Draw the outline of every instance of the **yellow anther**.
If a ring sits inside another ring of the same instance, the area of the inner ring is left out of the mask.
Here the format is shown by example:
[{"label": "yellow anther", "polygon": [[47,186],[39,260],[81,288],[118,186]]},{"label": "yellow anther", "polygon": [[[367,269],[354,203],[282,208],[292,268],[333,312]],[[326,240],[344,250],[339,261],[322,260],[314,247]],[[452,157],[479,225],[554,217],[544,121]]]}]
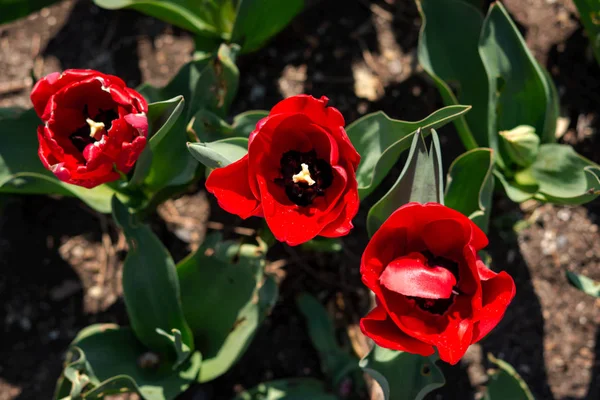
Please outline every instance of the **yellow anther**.
[{"label": "yellow anther", "polygon": [[87,118],[86,121],[90,127],[90,137],[91,137],[96,140],[100,140],[102,137],[102,132],[105,128],[105,124],[101,122],[96,122],[89,118]]},{"label": "yellow anther", "polygon": [[301,164],[302,169],[299,173],[295,174],[292,178],[294,183],[304,182],[310,186],[314,185],[316,183],[311,177],[308,165],[304,163]]}]

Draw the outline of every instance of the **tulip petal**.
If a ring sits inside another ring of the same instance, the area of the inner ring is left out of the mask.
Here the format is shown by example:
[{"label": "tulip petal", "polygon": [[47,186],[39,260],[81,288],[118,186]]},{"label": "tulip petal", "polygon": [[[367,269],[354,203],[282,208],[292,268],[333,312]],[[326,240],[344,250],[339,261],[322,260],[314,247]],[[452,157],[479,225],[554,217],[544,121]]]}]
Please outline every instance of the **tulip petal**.
[{"label": "tulip petal", "polygon": [[361,319],[360,324],[361,331],[367,336],[371,338],[376,344],[382,347],[394,350],[403,351],[424,356],[428,356],[433,354],[434,350],[432,346],[422,342],[408,335],[398,328],[386,313],[385,308],[378,304],[368,315]]},{"label": "tulip petal", "polygon": [[239,160],[225,167],[215,169],[211,173],[206,181],[206,189],[216,196],[219,206],[229,213],[235,214],[245,219],[260,212],[260,204],[251,191],[249,183],[248,160],[247,155]]},{"label": "tulip petal", "polygon": [[487,335],[500,321],[503,317],[506,310],[516,293],[516,289],[512,277],[503,271],[497,274],[485,266],[482,261],[478,261],[478,271],[481,279],[482,291],[482,300],[483,306],[480,314],[481,316],[479,321],[475,326],[473,337],[473,343],[477,342]]},{"label": "tulip petal", "polygon": [[442,267],[437,266],[433,267],[424,264],[425,258],[420,254],[414,253],[405,257],[397,259],[387,265],[379,279],[381,284],[389,290],[406,296],[430,299],[447,299],[451,297],[453,288],[456,284],[456,278],[450,271]]},{"label": "tulip petal", "polygon": [[437,256],[449,256],[459,254],[467,243],[469,238],[465,232],[464,224],[454,219],[437,219],[426,224],[423,228],[422,237],[428,250]]}]

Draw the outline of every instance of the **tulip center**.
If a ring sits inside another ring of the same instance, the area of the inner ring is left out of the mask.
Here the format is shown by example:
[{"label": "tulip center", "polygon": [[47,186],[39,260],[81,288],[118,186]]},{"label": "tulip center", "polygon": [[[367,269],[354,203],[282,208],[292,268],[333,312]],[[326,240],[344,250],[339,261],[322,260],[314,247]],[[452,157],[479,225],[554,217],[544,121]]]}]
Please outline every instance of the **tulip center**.
[{"label": "tulip center", "polygon": [[106,135],[111,128],[113,120],[118,119],[118,113],[112,109],[104,111],[101,108],[97,114],[93,116],[89,114],[87,105],[85,105],[83,109],[83,113],[86,123],[77,129],[69,137],[69,138],[74,146],[82,153],[88,145],[100,140]]},{"label": "tulip center", "polygon": [[280,161],[280,170],[281,176],[275,180],[275,183],[284,187],[286,194],[290,201],[300,206],[309,206],[317,196],[324,196],[326,189],[331,186],[333,179],[333,174],[331,166],[327,161],[318,158],[315,149],[308,152],[289,151],[283,154]]},{"label": "tulip center", "polygon": [[453,303],[456,296],[460,294],[458,287],[459,277],[459,268],[458,263],[443,257],[436,256],[427,250],[420,253],[425,256],[427,265],[431,268],[440,268],[450,273],[455,279],[456,284],[452,287],[450,296],[447,298],[441,298],[433,299],[417,297],[411,297],[419,308],[430,313],[440,315],[444,314],[450,307]]}]

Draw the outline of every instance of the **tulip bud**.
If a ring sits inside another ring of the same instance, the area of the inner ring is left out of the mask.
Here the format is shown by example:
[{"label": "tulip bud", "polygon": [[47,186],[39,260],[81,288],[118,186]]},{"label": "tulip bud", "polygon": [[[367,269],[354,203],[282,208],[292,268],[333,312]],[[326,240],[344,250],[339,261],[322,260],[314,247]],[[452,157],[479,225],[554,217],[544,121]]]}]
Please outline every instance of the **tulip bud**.
[{"label": "tulip bud", "polygon": [[499,134],[503,140],[505,149],[510,160],[522,167],[527,167],[533,163],[537,155],[539,149],[540,141],[539,137],[535,134],[535,128],[527,125],[521,125],[507,131],[500,131]]}]

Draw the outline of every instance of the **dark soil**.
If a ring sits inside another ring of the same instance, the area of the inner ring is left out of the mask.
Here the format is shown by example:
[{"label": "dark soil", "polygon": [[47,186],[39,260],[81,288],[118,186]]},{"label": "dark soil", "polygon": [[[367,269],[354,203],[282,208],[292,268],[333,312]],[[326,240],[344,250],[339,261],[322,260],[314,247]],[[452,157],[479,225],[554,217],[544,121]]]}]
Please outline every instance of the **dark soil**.
[{"label": "dark soil", "polygon": [[[495,202],[489,249],[496,270],[506,269],[515,279],[518,293],[501,324],[480,344],[473,346],[457,368],[444,367],[449,382],[429,399],[476,399],[485,380],[486,355],[489,351],[511,363],[527,382],[537,399],[599,399],[600,391],[600,302],[570,287],[563,276],[566,269],[600,279],[599,202],[572,208],[526,204],[519,208],[498,196]],[[127,323],[120,295],[120,256],[124,247],[123,239],[109,219],[93,212],[74,199],[4,196],[0,197],[0,333],[0,399],[50,399],[67,346],[79,329],[96,322]],[[269,108],[283,97],[303,92],[330,98],[330,104],[340,109],[348,123],[369,112],[382,110],[395,119],[418,120],[443,105],[435,89],[416,67],[415,49],[420,21],[412,0],[323,0],[311,6],[262,51],[240,57],[241,84],[233,112]],[[0,28],[0,106],[29,106],[30,69],[38,76],[65,68],[92,68],[123,77],[131,87],[145,80],[157,85],[165,84],[189,58],[194,42],[189,35],[161,22],[130,11],[109,12],[99,9],[87,0],[68,0]],[[301,376],[323,377],[319,362],[293,300],[299,292],[310,291],[326,306],[341,332],[355,333],[358,320],[369,308],[369,298],[358,276],[360,255],[366,243],[364,222],[370,199],[366,200],[341,253],[323,255],[277,245],[270,253],[270,269],[281,278],[281,298],[242,359],[229,373],[209,384],[191,388],[182,399],[228,399],[236,392],[268,379]],[[505,0],[506,5],[515,18],[537,58],[551,71],[560,91],[564,127],[561,140],[573,144],[582,154],[600,163],[598,125],[600,70],[592,57],[571,0]],[[178,260],[203,239],[206,229],[224,229],[235,235],[235,228],[255,226],[222,212],[200,187],[161,207],[153,226]],[[446,165],[461,151],[452,126],[440,130]],[[364,352],[364,344],[352,340],[356,352]],[[382,193],[394,179],[392,175],[379,189]]]}]

